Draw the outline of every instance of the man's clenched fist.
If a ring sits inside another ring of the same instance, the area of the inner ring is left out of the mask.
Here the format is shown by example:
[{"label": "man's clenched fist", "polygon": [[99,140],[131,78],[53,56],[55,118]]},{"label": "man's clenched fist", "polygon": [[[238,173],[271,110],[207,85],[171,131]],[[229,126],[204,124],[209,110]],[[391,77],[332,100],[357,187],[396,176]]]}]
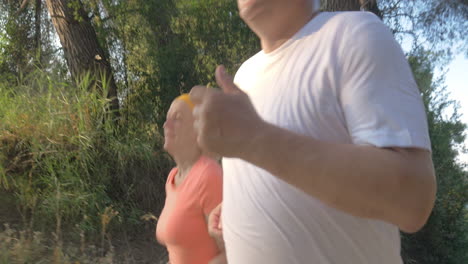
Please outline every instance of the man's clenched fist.
[{"label": "man's clenched fist", "polygon": [[190,97],[195,106],[193,113],[195,120],[194,124],[198,137],[198,145],[205,151],[226,157],[242,157],[244,153],[248,152],[252,144],[255,139],[254,135],[258,135],[265,123],[259,116],[255,110],[247,94],[238,88],[233,82],[233,78],[225,72],[224,66],[218,66],[215,74],[217,83],[222,90],[208,88],[204,86],[197,86],[193,87],[190,93]]}]

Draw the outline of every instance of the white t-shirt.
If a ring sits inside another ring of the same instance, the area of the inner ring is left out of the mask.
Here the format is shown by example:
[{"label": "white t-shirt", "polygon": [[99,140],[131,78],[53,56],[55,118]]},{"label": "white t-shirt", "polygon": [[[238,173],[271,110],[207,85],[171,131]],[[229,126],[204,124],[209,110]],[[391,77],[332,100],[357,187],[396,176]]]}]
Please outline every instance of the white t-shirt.
[{"label": "white t-shirt", "polygon": [[[288,41],[271,53],[260,52],[245,62],[236,74],[235,83],[248,94],[260,116],[270,123],[323,141],[371,145],[381,147],[397,146],[431,149],[424,106],[409,66],[401,49],[386,26],[373,14],[365,12],[341,12],[337,13],[322,13],[308,23]],[[222,221],[228,260],[229,264],[338,264],[342,263],[351,264],[401,264],[399,231],[396,226],[380,221],[356,217],[330,207],[281,180],[262,169],[242,160],[225,158],[223,162],[224,184]]]}]

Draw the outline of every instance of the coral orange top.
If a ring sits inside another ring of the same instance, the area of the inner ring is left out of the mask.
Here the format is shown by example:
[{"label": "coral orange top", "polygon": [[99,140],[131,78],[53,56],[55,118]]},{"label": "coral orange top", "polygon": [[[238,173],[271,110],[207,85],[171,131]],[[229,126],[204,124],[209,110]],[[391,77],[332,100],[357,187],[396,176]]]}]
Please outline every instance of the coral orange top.
[{"label": "coral orange top", "polygon": [[202,156],[193,166],[184,180],[177,187],[174,180],[177,173],[177,168],[173,168],[169,174],[166,184],[166,199],[164,207],[157,224],[156,232],[156,236],[159,242],[167,247],[169,254],[169,260],[171,264],[206,264],[216,256],[219,252],[218,248],[215,242],[208,234],[207,222],[205,217],[222,201],[222,170],[219,164],[215,161],[206,157]]}]

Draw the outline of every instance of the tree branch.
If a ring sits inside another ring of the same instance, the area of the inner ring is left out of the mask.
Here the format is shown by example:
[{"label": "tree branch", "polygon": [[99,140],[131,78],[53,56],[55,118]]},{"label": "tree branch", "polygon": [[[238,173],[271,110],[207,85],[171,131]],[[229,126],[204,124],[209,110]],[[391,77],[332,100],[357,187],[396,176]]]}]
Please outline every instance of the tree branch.
[{"label": "tree branch", "polygon": [[22,12],[25,8],[29,0],[23,0],[23,1],[16,13],[16,15],[17,15]]}]

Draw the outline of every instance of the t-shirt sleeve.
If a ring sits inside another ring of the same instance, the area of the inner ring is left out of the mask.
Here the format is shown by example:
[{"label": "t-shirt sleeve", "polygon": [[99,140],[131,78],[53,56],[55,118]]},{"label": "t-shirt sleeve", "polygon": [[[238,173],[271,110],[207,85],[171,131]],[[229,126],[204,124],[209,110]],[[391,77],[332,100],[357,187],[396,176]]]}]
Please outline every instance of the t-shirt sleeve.
[{"label": "t-shirt sleeve", "polygon": [[374,16],[370,14],[363,14],[362,19],[349,25],[338,54],[340,62],[337,67],[340,78],[339,99],[353,143],[373,145],[379,147],[416,147],[431,150],[428,132],[427,119],[423,102],[410,68],[401,48],[388,28]]},{"label": "t-shirt sleeve", "polygon": [[203,174],[201,178],[200,191],[200,204],[204,214],[207,215],[222,201],[222,170],[220,166],[216,164],[210,164],[203,170]]}]

